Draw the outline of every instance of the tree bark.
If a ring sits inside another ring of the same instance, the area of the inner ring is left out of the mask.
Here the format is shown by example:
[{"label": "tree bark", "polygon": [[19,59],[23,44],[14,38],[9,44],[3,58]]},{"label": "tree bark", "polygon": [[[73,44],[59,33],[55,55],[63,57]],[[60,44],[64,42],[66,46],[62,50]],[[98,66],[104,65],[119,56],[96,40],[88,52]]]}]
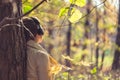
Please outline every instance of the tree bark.
[{"label": "tree bark", "polygon": [[[67,56],[70,56],[71,50],[71,32],[72,28],[72,24],[68,19],[68,29],[66,37],[67,37],[67,49],[66,50]],[[75,5],[71,4],[68,12],[68,16],[71,16],[71,12],[74,6]],[[66,59],[66,66],[71,67],[71,65],[70,61]]]},{"label": "tree bark", "polygon": [[119,51],[120,45],[120,0],[119,3],[119,9],[118,13],[119,11],[118,16],[118,25],[117,30],[116,43],[117,47],[115,51],[114,58],[112,66],[112,69],[115,70],[120,69],[120,49]]},{"label": "tree bark", "polygon": [[[112,69],[115,70],[120,69],[120,52],[118,48],[115,50],[114,58],[112,66]],[[119,48],[120,46],[120,28],[118,28],[118,31],[116,39],[116,44]],[[120,24],[119,23],[119,25],[120,25]]]},{"label": "tree bark", "polygon": [[[100,44],[98,43],[99,41],[99,29],[98,25],[99,21],[99,17],[97,9],[96,10],[96,43]],[[96,56],[95,54],[96,61],[96,65],[98,71],[98,64],[99,52],[99,48],[97,44],[96,47]]]},{"label": "tree bark", "polygon": [[[0,26],[1,29],[0,32],[0,80],[26,80],[26,45],[23,33],[23,29],[22,25],[21,25],[19,20],[15,20],[17,21],[12,21],[8,22],[6,21],[5,25],[4,23],[4,28],[1,28],[3,26]],[[21,10],[22,5],[22,1],[20,0],[0,0],[0,22],[6,17],[15,18],[21,15],[22,15],[22,8]],[[10,24],[18,24],[18,25],[14,25],[14,26]],[[18,26],[19,24],[21,26]],[[10,25],[7,25],[8,24]]]},{"label": "tree bark", "polygon": [[[84,37],[84,41],[88,39],[89,39],[89,35],[90,25],[90,20],[89,16],[86,16],[85,24],[83,25],[85,25],[84,30],[85,30]],[[91,4],[91,0],[88,0],[87,3],[86,13],[89,14],[90,12]],[[84,61],[86,57],[86,54],[84,52],[81,57],[81,61]],[[88,46],[88,44],[84,43],[83,46],[82,50],[86,50]]]},{"label": "tree bark", "polygon": [[[69,22],[69,25],[67,33],[67,48],[66,53],[67,51],[67,56],[70,56],[71,50],[71,34],[72,24],[73,23]],[[66,60],[66,66],[71,67],[71,64],[69,60]]]},{"label": "tree bark", "polygon": [[[100,70],[102,70],[103,66],[103,64],[105,56],[105,50],[103,50],[101,61]],[[106,38],[107,35],[106,34],[106,28],[104,28],[103,30],[103,34]],[[105,47],[106,40],[104,37],[103,40],[104,45]],[[103,22],[105,26],[106,22],[103,17]],[[105,15],[103,16],[106,16],[106,12],[105,9],[103,14]]]}]

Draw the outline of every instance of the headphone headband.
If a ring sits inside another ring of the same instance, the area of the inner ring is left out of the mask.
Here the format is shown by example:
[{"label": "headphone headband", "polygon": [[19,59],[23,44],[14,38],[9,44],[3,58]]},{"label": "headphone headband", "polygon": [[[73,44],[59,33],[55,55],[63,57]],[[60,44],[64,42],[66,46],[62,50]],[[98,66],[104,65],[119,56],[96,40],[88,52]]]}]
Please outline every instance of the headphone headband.
[{"label": "headphone headband", "polygon": [[43,35],[44,33],[44,31],[41,25],[40,24],[39,20],[35,17],[30,17],[33,21],[35,24],[37,28],[37,32],[39,35]]}]

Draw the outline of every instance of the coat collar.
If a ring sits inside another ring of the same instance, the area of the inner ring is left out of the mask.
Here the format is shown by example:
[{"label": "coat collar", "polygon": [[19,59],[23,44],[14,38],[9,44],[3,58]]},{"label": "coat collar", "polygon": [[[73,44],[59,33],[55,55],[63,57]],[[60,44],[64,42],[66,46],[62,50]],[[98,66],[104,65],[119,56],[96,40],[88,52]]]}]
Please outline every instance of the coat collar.
[{"label": "coat collar", "polygon": [[46,52],[47,52],[41,45],[37,43],[33,40],[30,40],[27,42],[27,46],[38,50],[42,50]]}]

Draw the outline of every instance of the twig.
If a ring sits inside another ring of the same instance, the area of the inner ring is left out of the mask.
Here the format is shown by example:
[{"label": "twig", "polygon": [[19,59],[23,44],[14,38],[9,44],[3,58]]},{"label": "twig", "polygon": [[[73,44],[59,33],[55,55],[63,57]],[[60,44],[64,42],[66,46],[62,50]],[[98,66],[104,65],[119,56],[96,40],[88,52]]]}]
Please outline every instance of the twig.
[{"label": "twig", "polygon": [[[68,16],[72,15],[70,14],[72,9],[74,5],[75,4],[70,4],[68,14]],[[61,30],[61,27],[62,27],[67,16],[65,16],[61,24],[61,25],[62,26],[58,29]],[[59,32],[58,30],[57,34]]]},{"label": "twig", "polygon": [[92,8],[89,13],[81,17],[80,20],[85,17],[89,15],[94,9],[103,4],[108,0],[104,0],[104,1],[97,5]]},{"label": "twig", "polygon": [[23,16],[18,17],[19,20],[20,18],[25,16],[29,14],[34,10],[40,6],[43,2],[47,1],[48,0],[43,0],[35,6],[29,11],[22,15]]},{"label": "twig", "polygon": [[[62,30],[61,29],[65,21],[66,17],[65,15],[64,19],[63,19],[61,24],[58,30]],[[59,32],[60,31],[57,31],[57,35]]]},{"label": "twig", "polygon": [[[107,1],[108,0],[104,0],[104,1],[97,5],[92,8],[89,13],[81,17],[80,20],[87,16],[97,7],[101,5]],[[63,22],[62,20],[61,28],[63,26],[65,19],[66,18],[67,18],[65,15]]]},{"label": "twig", "polygon": [[6,17],[0,22],[0,26],[1,26],[5,23],[3,22],[10,21],[14,21],[19,19],[29,14],[39,6],[44,2],[48,0],[43,0],[35,6],[29,11],[22,15],[16,18],[12,18]]}]

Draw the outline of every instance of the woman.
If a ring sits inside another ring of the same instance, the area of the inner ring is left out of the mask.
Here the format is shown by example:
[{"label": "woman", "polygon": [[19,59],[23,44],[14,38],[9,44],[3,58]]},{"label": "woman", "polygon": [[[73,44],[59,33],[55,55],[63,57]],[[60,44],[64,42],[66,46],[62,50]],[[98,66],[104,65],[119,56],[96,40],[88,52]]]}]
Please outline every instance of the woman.
[{"label": "woman", "polygon": [[53,80],[53,75],[60,71],[61,70],[61,66],[57,63],[57,61],[52,58],[47,52],[39,43],[41,43],[43,39],[44,31],[37,18],[31,17],[32,18],[27,18],[23,19],[23,22],[25,26],[28,30],[25,30],[25,35],[27,43],[27,80]]}]

